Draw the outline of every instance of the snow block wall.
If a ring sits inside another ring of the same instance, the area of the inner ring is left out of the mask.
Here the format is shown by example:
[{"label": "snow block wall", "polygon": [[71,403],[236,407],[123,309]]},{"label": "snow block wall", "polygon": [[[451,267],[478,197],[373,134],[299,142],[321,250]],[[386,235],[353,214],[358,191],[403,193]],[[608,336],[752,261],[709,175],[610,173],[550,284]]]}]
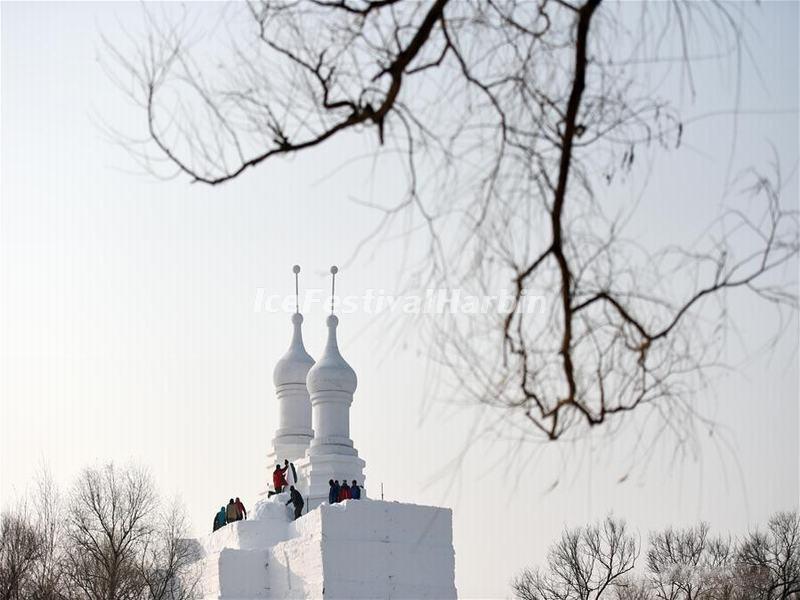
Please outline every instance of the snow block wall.
[{"label": "snow block wall", "polygon": [[231,524],[201,540],[205,555],[202,561],[205,600],[247,600],[265,598],[287,599],[328,598],[353,600],[378,598],[453,599],[457,597],[454,581],[454,552],[452,542],[452,514],[450,509],[371,500],[351,500],[331,506],[325,503],[292,523],[281,502],[282,494],[257,504],[255,519]]},{"label": "snow block wall", "polygon": [[452,515],[450,509],[377,501],[349,501],[342,504],[320,506],[323,536],[323,570],[325,577],[325,597],[346,599],[397,598],[435,599],[455,598],[454,573],[454,552],[452,542]]}]

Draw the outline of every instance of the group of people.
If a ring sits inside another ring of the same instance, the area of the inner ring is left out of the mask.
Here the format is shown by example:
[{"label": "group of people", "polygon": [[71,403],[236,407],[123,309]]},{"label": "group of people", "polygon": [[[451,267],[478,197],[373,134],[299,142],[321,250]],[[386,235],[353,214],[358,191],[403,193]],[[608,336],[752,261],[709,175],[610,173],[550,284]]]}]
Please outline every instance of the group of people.
[{"label": "group of people", "polygon": [[[284,459],[284,465],[277,464],[272,474],[274,491],[269,491],[268,496],[288,491],[289,495],[286,505],[293,504],[295,520],[301,516],[305,503],[301,493],[294,487],[298,480],[294,464]],[[227,506],[223,506],[214,517],[213,532],[229,523],[247,518],[247,511],[238,496],[235,500],[231,499]],[[340,484],[338,480],[330,479],[329,483],[330,487],[328,500],[330,505],[350,499],[357,500],[361,498],[361,488],[354,479],[350,485],[346,480]]]},{"label": "group of people", "polygon": [[[302,495],[296,489],[294,484],[298,481],[297,474],[294,464],[284,459],[284,465],[277,464],[272,474],[274,490],[269,495],[277,494],[287,490],[291,494],[285,505],[293,504],[294,509],[294,520],[300,517],[305,504]],[[345,480],[341,485],[338,480],[330,479],[329,483],[330,487],[328,500],[331,505],[345,500],[361,498],[361,489],[356,480],[352,480],[352,485]]]},{"label": "group of people", "polygon": [[338,480],[331,479],[329,482],[329,504],[341,502],[345,500],[352,499],[356,500],[361,498],[361,489],[356,480],[352,480],[352,484],[349,486],[346,480],[340,485]]},{"label": "group of people", "polygon": [[229,523],[247,518],[247,512],[244,505],[238,497],[234,500],[232,497],[227,506],[222,506],[219,512],[215,515],[213,523],[213,531],[217,530]]},{"label": "group of people", "polygon": [[274,491],[269,491],[268,496],[288,491],[290,496],[286,503],[287,506],[291,503],[294,509],[294,518],[295,520],[301,516],[305,503],[301,493],[294,487],[298,480],[295,465],[284,459],[284,466],[277,464],[272,474]]}]

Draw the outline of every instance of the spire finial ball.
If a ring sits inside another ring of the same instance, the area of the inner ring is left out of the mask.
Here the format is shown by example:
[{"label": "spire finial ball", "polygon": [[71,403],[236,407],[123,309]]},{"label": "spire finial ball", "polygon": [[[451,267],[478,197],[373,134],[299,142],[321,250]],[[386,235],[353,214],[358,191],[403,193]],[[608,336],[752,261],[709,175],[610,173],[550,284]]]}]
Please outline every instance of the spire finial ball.
[{"label": "spire finial ball", "polygon": [[301,270],[300,266],[298,265],[294,265],[292,269],[293,271],[293,273],[298,274]]},{"label": "spire finial ball", "polygon": [[338,267],[334,265],[335,266],[331,266],[330,271],[334,275],[338,273]]}]

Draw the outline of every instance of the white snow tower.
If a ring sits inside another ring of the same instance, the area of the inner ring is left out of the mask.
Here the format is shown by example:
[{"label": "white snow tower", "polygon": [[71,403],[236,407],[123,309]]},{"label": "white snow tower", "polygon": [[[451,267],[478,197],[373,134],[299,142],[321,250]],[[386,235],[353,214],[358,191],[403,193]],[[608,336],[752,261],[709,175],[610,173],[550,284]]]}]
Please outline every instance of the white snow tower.
[{"label": "white snow tower", "polygon": [[[303,344],[302,331],[303,316],[299,311],[299,302],[296,311],[292,316],[293,334],[289,349],[274,367],[273,377],[278,403],[278,417],[279,427],[273,440],[273,452],[271,458],[294,461],[304,457],[314,435],[312,427],[311,406],[306,381],[309,370],[314,364],[314,360],[307,352]],[[296,264],[293,268],[296,280],[301,268]]]}]

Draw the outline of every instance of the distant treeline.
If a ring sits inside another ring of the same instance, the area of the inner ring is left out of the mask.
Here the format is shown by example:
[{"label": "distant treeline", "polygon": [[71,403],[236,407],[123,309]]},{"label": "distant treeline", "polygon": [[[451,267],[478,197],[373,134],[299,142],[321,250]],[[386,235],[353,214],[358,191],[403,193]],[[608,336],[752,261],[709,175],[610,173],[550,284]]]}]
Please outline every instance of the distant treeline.
[{"label": "distant treeline", "polygon": [[40,477],[34,492],[0,515],[0,600],[188,600],[196,596],[197,578],[193,565],[196,559],[195,545],[187,538],[183,509],[176,503],[165,503],[159,498],[148,471],[132,466],[122,468],[109,465],[84,470],[66,495],[62,496],[47,475]]},{"label": "distant treeline", "polygon": [[671,528],[650,534],[644,557],[639,536],[626,525],[625,521],[609,517],[597,524],[565,530],[559,539],[550,546],[545,567],[524,569],[512,582],[516,598],[523,600],[800,600],[800,518],[797,512],[779,512],[772,516],[764,528],[755,530],[740,538],[727,535],[713,535],[705,522],[690,528]]}]

